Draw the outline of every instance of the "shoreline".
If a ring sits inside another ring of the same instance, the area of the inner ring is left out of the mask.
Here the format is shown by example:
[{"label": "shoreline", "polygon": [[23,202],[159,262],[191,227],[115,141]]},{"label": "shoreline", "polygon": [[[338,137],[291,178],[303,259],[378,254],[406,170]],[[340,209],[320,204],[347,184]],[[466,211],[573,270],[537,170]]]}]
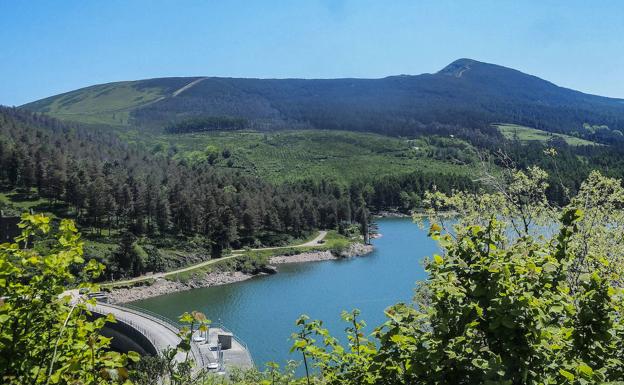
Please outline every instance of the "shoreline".
[{"label": "shoreline", "polygon": [[278,264],[293,263],[301,263],[312,262],[350,258],[361,256],[371,253],[374,249],[373,245],[368,245],[360,243],[352,243],[349,247],[338,255],[333,254],[330,250],[322,251],[305,252],[293,255],[282,255],[274,256],[269,259],[269,264],[280,265]]},{"label": "shoreline", "polygon": [[303,263],[343,259],[366,255],[374,250],[373,246],[360,243],[352,243],[348,248],[337,255],[328,250],[321,251],[305,252],[293,255],[280,255],[271,257],[268,264],[264,270],[256,274],[249,274],[238,271],[218,271],[205,273],[201,276],[182,282],[158,277],[152,284],[123,287],[109,289],[106,293],[109,304],[121,304],[168,294],[200,288],[212,287],[240,282],[259,276],[272,274],[278,272],[272,265],[276,265],[288,263]]},{"label": "shoreline", "polygon": [[422,209],[418,209],[412,211],[408,214],[396,211],[380,211],[372,214],[374,218],[380,218],[378,219],[389,218],[426,218],[432,216],[448,217],[452,217],[458,215],[456,211],[441,211],[436,214],[427,212]]},{"label": "shoreline", "polygon": [[202,277],[191,279],[185,282],[170,280],[163,278],[157,278],[153,283],[146,285],[139,285],[109,289],[106,293],[108,303],[115,304],[121,304],[154,297],[179,292],[200,288],[216,286],[245,281],[261,274],[251,275],[239,271],[220,271],[216,272],[205,273]]},{"label": "shoreline", "polygon": [[395,211],[380,211],[372,214],[373,217],[378,218],[410,218],[413,216],[410,214],[406,214],[401,212]]}]

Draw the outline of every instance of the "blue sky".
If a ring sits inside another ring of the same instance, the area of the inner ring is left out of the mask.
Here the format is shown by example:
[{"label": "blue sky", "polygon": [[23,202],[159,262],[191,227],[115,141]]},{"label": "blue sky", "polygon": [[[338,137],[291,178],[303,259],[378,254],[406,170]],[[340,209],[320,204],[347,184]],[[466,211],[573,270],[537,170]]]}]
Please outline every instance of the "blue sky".
[{"label": "blue sky", "polygon": [[624,1],[478,1],[367,1],[363,0],[255,1],[87,1],[7,1],[0,1],[0,104],[15,105],[89,85],[113,81],[169,76],[220,76],[285,78],[381,77],[396,74],[417,74],[437,71],[455,59],[465,57],[512,67],[541,77],[560,85],[606,96],[624,97]]}]

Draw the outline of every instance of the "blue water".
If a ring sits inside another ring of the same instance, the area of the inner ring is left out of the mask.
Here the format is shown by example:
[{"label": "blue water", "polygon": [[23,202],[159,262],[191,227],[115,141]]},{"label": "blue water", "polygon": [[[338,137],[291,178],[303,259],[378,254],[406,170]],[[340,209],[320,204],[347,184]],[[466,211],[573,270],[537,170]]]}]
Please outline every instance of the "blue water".
[{"label": "blue water", "polygon": [[132,303],[175,320],[184,311],[198,310],[204,312],[213,321],[221,320],[230,329],[248,344],[257,366],[263,368],[264,362],[275,361],[283,364],[290,359],[300,359],[298,355],[288,353],[291,343],[290,336],[296,330],[294,322],[303,313],[314,319],[322,319],[326,327],[336,336],[342,335],[345,325],[340,319],[340,311],[358,308],[368,325],[367,332],[385,321],[383,309],[399,301],[407,302],[411,301],[416,282],[426,277],[422,264],[422,258],[439,251],[438,245],[427,237],[427,231],[420,228],[409,219],[382,219],[378,221],[381,237],[374,240],[375,252],[362,257],[344,260],[281,265],[277,275],[258,277],[244,282],[171,294]]}]

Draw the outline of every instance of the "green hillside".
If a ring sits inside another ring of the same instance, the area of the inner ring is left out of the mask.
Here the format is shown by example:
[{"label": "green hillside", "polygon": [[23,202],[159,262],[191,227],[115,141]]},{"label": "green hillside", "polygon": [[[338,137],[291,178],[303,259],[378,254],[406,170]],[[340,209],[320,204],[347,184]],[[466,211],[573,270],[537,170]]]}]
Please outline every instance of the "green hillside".
[{"label": "green hillside", "polygon": [[385,175],[395,175],[421,171],[436,173],[469,175],[470,166],[475,160],[475,152],[472,146],[461,140],[453,138],[431,137],[413,140],[389,137],[376,134],[341,131],[317,130],[287,130],[267,133],[252,131],[220,132],[151,136],[136,132],[123,134],[128,142],[140,144],[151,149],[151,153],[164,155],[174,153],[174,158],[191,164],[199,162],[211,162],[217,167],[237,169],[276,182],[323,178],[346,182],[361,179],[376,179]]},{"label": "green hillside", "polygon": [[377,79],[266,79],[209,77],[163,78],[106,84],[81,89],[21,106],[36,112],[44,112],[58,118],[83,122],[127,126],[160,133],[169,125],[190,119],[212,119],[226,117],[248,121],[248,128],[263,130],[308,128],[372,132],[395,136],[409,136],[437,134],[442,130],[465,137],[492,133],[486,128],[494,122],[506,122],[529,127],[538,127],[550,132],[582,132],[584,139],[607,143],[624,141],[624,137],[605,133],[584,133],[583,124],[606,126],[613,130],[624,130],[624,104],[622,100],[591,95],[560,87],[547,81],[509,68],[468,59],[461,59],[432,74],[390,76]]},{"label": "green hillside", "polygon": [[597,143],[591,141],[568,135],[556,133],[553,133],[537,129],[519,125],[502,123],[493,125],[501,132],[505,138],[512,140],[517,140],[521,142],[528,142],[532,141],[547,142],[554,138],[561,138],[569,145],[574,146],[593,145],[597,145]]},{"label": "green hillside", "polygon": [[156,84],[149,80],[117,82],[91,86],[44,99],[28,104],[27,108],[34,111],[42,112],[59,119],[90,124],[100,124],[116,126],[126,126],[131,123],[130,119],[132,111],[155,102],[172,93],[178,88],[186,84],[194,78],[172,78],[167,81]]}]

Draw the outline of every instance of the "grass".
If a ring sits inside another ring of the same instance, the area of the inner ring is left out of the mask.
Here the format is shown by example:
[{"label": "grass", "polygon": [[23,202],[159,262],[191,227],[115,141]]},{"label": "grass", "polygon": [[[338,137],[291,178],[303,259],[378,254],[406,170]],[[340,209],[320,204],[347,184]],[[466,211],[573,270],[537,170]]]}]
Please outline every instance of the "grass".
[{"label": "grass", "polygon": [[[145,146],[155,154],[167,155],[173,153],[175,158],[190,163],[207,162],[207,148],[220,153],[214,165],[218,167],[236,169],[278,183],[306,179],[325,179],[347,181],[376,178],[380,176],[402,174],[418,171],[424,171],[451,174],[469,175],[472,170],[468,162],[439,154],[451,148],[463,158],[471,158],[474,151],[467,143],[457,139],[445,138],[444,149],[428,139],[409,140],[367,133],[319,130],[288,130],[273,132],[241,131],[163,135],[150,135],[143,132],[127,131],[120,134],[129,142]],[[230,153],[229,158],[225,158],[222,154],[226,148]]]},{"label": "grass", "polygon": [[505,138],[512,140],[516,139],[522,142],[537,141],[542,142],[546,142],[555,137],[565,140],[568,145],[573,146],[597,145],[597,143],[565,134],[553,133],[515,124],[506,124],[495,124],[494,126],[502,133]]},{"label": "grass", "polygon": [[71,217],[75,214],[68,204],[61,202],[51,202],[47,199],[38,197],[34,191],[28,192],[12,190],[0,192],[0,209],[8,216],[19,216],[24,213],[32,210],[37,213],[43,213],[55,219],[62,218]]},{"label": "grass", "polygon": [[5,213],[5,215],[19,215],[32,209],[35,209],[47,204],[47,200],[40,198],[33,198],[27,194],[12,191],[8,192],[4,192],[0,193],[0,207]]},{"label": "grass", "polygon": [[48,98],[34,103],[30,106],[57,118],[90,124],[103,124],[115,126],[123,126],[129,124],[130,111],[138,107],[154,101],[163,96],[163,90],[159,88],[149,88],[139,89],[133,86],[135,82],[127,81],[93,86],[70,92],[57,97]]},{"label": "grass", "polygon": [[247,264],[252,264],[258,266],[265,265],[272,256],[283,255],[293,255],[308,252],[328,250],[338,252],[347,248],[350,244],[359,239],[351,239],[339,234],[334,230],[329,231],[324,239],[324,243],[316,246],[296,247],[282,247],[274,249],[262,250],[250,250],[241,252],[240,256],[215,262],[214,264],[202,266],[194,269],[178,273],[172,273],[165,276],[166,279],[178,281],[182,282],[186,282],[195,277],[215,271],[233,271],[242,265]]},{"label": "grass", "polygon": [[98,241],[91,239],[86,239],[84,246],[84,253],[87,259],[93,258],[99,261],[108,261],[113,253],[117,250],[119,244]]}]

